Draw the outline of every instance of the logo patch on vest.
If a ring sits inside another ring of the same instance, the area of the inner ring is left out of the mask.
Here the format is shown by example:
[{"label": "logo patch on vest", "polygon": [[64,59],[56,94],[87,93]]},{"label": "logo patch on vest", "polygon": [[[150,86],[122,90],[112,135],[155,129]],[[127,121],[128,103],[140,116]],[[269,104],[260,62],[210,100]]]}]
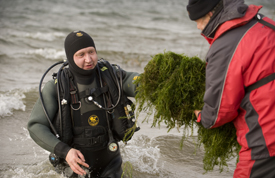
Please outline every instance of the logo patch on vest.
[{"label": "logo patch on vest", "polygon": [[135,80],[136,80],[140,77],[138,76],[136,76],[132,79]]},{"label": "logo patch on vest", "polygon": [[104,66],[104,67],[101,68],[101,71],[104,71],[108,69],[108,68]]},{"label": "logo patch on vest", "polygon": [[94,115],[91,115],[88,120],[89,125],[94,126],[95,126],[99,123],[99,119],[98,116]]}]

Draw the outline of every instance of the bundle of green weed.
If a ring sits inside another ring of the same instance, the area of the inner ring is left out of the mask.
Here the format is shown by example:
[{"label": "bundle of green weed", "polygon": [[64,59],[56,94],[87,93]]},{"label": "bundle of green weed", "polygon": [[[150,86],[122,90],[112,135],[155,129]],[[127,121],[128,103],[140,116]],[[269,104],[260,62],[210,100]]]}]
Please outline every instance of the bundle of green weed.
[{"label": "bundle of green weed", "polygon": [[172,129],[184,126],[183,138],[187,136],[186,131],[191,129],[192,133],[194,127],[198,127],[198,138],[196,143],[198,147],[203,144],[205,152],[203,161],[205,170],[209,171],[213,170],[214,166],[218,165],[221,173],[224,166],[227,166],[227,161],[238,155],[238,152],[240,148],[236,140],[236,131],[234,125],[231,123],[225,124],[224,126],[213,129],[205,129],[201,124],[196,122],[196,118],[193,111],[203,108],[203,97],[205,90],[205,72],[206,62],[196,57],[189,57],[171,52],[166,52],[163,54],[156,54],[148,63],[144,69],[144,71],[136,81],[139,85],[137,89],[138,92],[135,98],[138,104],[137,113],[137,117],[142,110],[147,113],[147,118],[151,115],[155,116],[152,124],[153,128],[163,122],[168,127],[168,132]]}]

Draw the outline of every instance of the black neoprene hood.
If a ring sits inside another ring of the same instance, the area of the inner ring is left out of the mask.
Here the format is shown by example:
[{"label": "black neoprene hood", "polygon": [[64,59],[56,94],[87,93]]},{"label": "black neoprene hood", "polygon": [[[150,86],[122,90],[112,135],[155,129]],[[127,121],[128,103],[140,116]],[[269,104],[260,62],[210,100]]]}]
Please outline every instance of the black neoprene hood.
[{"label": "black neoprene hood", "polygon": [[89,47],[94,47],[96,50],[95,44],[92,38],[86,33],[82,31],[73,31],[75,32],[71,32],[66,38],[64,44],[66,55],[69,65],[70,70],[74,73],[82,75],[89,75],[93,72],[90,70],[85,70],[80,68],[75,64],[73,56],[78,50]]}]

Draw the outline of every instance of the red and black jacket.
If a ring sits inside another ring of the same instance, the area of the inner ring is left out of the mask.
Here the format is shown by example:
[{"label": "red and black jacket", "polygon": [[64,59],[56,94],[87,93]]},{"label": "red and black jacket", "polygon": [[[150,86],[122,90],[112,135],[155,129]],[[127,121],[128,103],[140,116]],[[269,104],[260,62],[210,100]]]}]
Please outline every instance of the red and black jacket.
[{"label": "red and black jacket", "polygon": [[[229,122],[233,122],[237,131],[237,140],[242,147],[240,154],[240,160],[245,160],[258,159],[275,156],[275,81],[270,82],[246,94],[244,88],[275,72],[275,32],[271,28],[267,27],[260,23],[254,18],[262,6],[251,5],[245,9],[244,4],[233,3],[237,1],[232,1],[232,4],[219,13],[222,15],[215,17],[216,21],[206,27],[207,29],[202,32],[211,31],[210,35],[203,34],[210,44],[210,48],[206,57],[207,64],[206,71],[206,87],[204,99],[204,105],[201,113],[198,118],[205,128],[215,128]],[[265,16],[263,19],[275,26],[275,22]],[[222,19],[231,19],[223,22]],[[214,26],[217,29],[208,29]],[[231,3],[225,0],[224,2]]]}]

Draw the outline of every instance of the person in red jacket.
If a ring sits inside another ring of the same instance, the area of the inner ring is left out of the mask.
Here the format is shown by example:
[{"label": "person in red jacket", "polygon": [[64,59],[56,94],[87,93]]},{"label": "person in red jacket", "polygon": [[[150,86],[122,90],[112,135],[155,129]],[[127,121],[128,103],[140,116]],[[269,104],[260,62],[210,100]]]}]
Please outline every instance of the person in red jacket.
[{"label": "person in red jacket", "polygon": [[208,40],[210,47],[205,59],[207,63],[206,70],[206,85],[204,99],[204,107],[200,110],[196,110],[197,121],[202,123],[203,126],[208,129],[218,127],[229,122],[233,122],[236,128],[237,140],[242,147],[239,153],[239,162],[236,167],[234,174],[234,178],[257,178],[255,177],[268,178],[275,177],[275,79],[275,30],[273,30],[275,22],[261,14],[257,13],[263,6],[250,5],[246,5],[243,0],[189,0],[187,7],[190,19],[197,23],[197,28],[202,30],[202,35]]}]

